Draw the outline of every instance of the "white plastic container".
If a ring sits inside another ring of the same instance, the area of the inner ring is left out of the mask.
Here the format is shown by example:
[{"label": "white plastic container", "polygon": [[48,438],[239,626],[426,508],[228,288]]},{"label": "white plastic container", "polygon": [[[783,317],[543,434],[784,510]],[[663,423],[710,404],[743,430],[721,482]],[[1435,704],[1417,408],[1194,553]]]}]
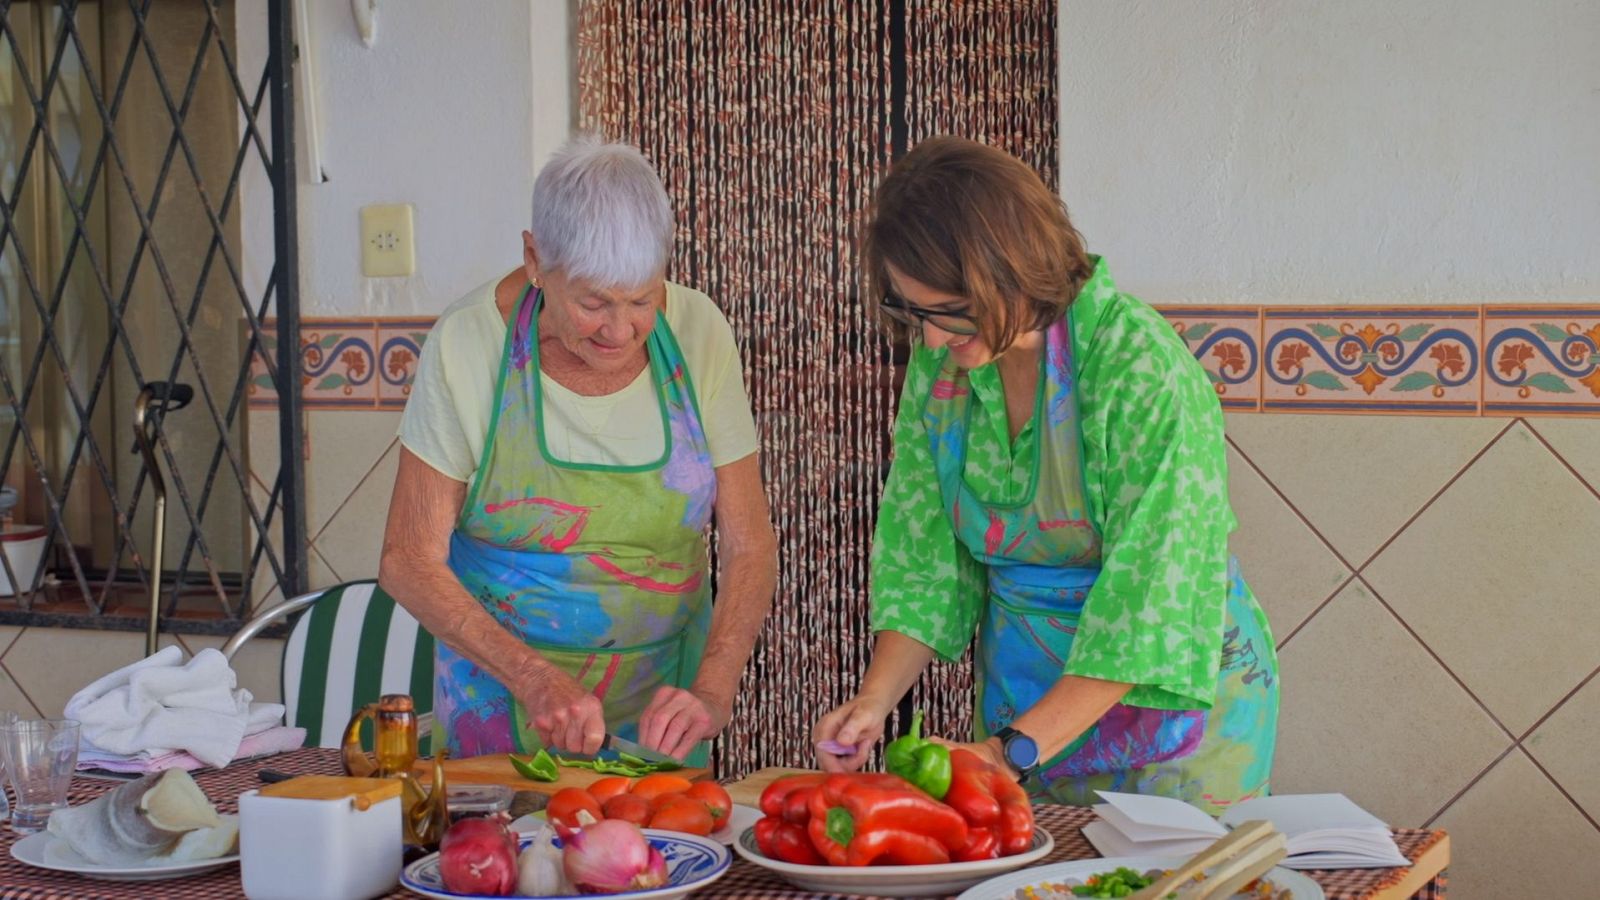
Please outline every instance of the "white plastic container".
[{"label": "white plastic container", "polygon": [[[292,796],[269,796],[253,790],[239,796],[241,875],[244,894],[252,900],[366,900],[389,892],[397,886],[402,865],[403,845],[401,807],[397,781],[393,793],[378,800],[367,794],[368,808],[360,809],[361,800],[356,794],[319,800]],[[344,781],[379,781],[375,779],[337,779]]]},{"label": "white plastic container", "polygon": [[[0,549],[4,554],[24,591],[31,587],[40,566],[47,538],[47,532],[43,526],[20,524],[8,524],[0,528]],[[4,569],[0,565],[0,596],[12,596],[20,592],[12,584]]]}]

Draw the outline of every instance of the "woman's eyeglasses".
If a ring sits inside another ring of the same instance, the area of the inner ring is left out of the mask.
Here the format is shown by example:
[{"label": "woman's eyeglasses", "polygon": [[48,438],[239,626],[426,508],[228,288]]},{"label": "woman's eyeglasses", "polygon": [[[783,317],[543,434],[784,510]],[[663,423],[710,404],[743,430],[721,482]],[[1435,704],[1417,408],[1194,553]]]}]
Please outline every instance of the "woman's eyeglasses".
[{"label": "woman's eyeglasses", "polygon": [[966,336],[977,334],[979,330],[976,320],[969,312],[933,310],[914,305],[892,293],[886,293],[880,304],[881,310],[887,318],[907,326],[918,327],[925,322],[947,333]]}]

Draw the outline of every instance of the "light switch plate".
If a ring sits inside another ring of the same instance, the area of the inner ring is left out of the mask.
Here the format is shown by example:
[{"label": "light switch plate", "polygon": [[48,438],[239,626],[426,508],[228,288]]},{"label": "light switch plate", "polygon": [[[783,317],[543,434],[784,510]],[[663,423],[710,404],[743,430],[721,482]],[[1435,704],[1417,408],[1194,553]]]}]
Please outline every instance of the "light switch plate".
[{"label": "light switch plate", "polygon": [[360,212],[362,248],[362,274],[368,277],[392,277],[413,275],[415,268],[413,228],[413,207],[409,204],[377,204],[363,207]]}]

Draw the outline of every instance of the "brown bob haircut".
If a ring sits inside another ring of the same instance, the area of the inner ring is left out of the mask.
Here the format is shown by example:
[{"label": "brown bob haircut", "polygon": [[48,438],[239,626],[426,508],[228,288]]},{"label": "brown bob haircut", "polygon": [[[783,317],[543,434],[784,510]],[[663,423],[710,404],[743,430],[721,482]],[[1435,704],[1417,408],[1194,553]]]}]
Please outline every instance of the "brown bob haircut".
[{"label": "brown bob haircut", "polygon": [[933,289],[968,299],[982,340],[997,353],[1009,347],[1020,334],[1047,327],[1061,318],[1093,271],[1093,264],[1061,201],[1028,166],[1003,151],[963,138],[944,136],[924,140],[894,165],[875,193],[861,248],[869,292],[869,308],[875,310],[892,287],[886,265]]}]

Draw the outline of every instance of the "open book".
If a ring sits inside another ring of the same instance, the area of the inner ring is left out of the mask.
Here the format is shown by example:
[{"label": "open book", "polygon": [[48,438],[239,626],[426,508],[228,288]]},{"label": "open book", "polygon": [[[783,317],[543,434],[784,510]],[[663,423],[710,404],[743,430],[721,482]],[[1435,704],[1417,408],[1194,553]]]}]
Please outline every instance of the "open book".
[{"label": "open book", "polygon": [[1233,806],[1218,819],[1183,801],[1170,798],[1101,791],[1098,795],[1107,802],[1093,807],[1100,818],[1083,828],[1085,836],[1103,856],[1158,855],[1189,856],[1204,849],[1235,824],[1257,819],[1268,820],[1286,836],[1289,856],[1281,865],[1296,869],[1380,868],[1411,865],[1394,842],[1389,826],[1341,794],[1277,795],[1252,799]]}]

